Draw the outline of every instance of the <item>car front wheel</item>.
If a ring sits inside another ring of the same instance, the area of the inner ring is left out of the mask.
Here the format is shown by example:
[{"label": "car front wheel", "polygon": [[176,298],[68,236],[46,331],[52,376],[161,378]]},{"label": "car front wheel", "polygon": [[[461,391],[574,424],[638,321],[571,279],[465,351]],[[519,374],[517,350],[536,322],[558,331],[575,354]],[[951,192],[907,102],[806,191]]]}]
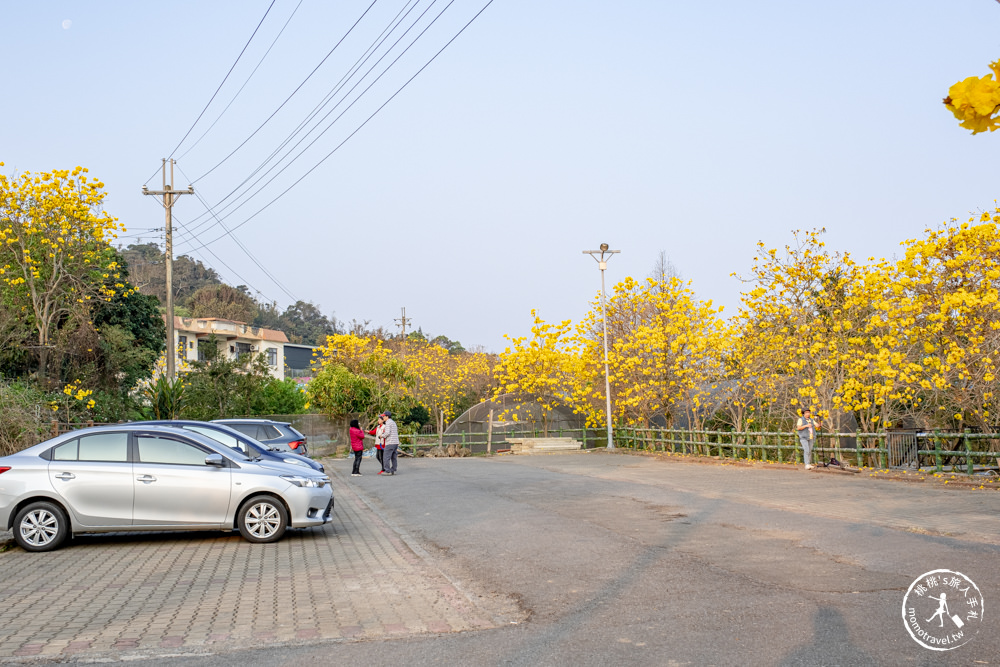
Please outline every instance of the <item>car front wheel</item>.
[{"label": "car front wheel", "polygon": [[276,541],[282,537],[288,525],[288,519],[287,512],[281,502],[269,496],[256,496],[248,501],[241,509],[237,522],[240,533],[247,540],[254,543],[266,543]]},{"label": "car front wheel", "polygon": [[58,506],[52,502],[38,501],[30,504],[21,509],[15,517],[14,526],[14,538],[18,545],[26,551],[39,552],[53,550],[62,545],[69,535],[69,523],[65,512]]}]

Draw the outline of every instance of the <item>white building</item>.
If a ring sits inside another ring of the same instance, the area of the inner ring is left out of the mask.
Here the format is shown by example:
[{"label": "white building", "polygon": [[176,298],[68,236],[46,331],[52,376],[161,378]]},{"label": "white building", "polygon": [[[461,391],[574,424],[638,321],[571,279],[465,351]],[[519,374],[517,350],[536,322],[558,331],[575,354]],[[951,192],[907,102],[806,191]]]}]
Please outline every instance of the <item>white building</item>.
[{"label": "white building", "polygon": [[229,359],[236,359],[245,354],[259,354],[264,356],[272,376],[278,379],[284,379],[284,345],[289,342],[285,332],[252,326],[240,322],[216,318],[191,318],[174,316],[175,346],[181,358],[190,361],[204,360],[205,356],[205,346],[209,345],[213,334],[220,351]]}]

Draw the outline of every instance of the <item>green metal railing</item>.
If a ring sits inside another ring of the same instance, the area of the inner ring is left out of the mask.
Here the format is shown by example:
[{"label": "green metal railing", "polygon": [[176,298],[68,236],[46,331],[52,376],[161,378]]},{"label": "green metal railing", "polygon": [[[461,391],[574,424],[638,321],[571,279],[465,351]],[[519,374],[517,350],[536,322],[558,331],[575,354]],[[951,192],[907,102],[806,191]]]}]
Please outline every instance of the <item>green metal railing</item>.
[{"label": "green metal railing", "polygon": [[[632,427],[624,426],[615,431],[615,446],[629,449],[712,456],[727,459],[742,459],[791,463],[802,463],[803,451],[795,432],[687,430]],[[1000,434],[971,433],[967,430],[960,433],[936,431],[915,435],[918,447],[909,451],[918,463],[922,459],[941,473],[946,467],[973,475],[976,460],[991,467],[1000,466],[1000,451],[989,451],[1000,442]],[[814,462],[833,457],[855,465],[889,470],[889,447],[886,433],[824,433],[819,435],[813,450]],[[944,446],[950,442],[960,446],[950,450]],[[852,440],[854,447],[840,446]],[[930,445],[922,449],[918,444],[922,442]],[[961,470],[955,461],[962,461]]]}]

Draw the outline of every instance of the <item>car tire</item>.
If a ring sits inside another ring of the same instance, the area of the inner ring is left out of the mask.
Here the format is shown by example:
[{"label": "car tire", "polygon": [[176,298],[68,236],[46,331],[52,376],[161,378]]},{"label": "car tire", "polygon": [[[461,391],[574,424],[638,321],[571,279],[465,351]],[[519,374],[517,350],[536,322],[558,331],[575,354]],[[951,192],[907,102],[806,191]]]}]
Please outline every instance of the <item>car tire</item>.
[{"label": "car tire", "polygon": [[239,512],[237,524],[241,535],[251,543],[267,543],[277,541],[282,537],[288,526],[288,514],[283,504],[278,500],[270,496],[255,496],[245,503]]},{"label": "car tire", "polygon": [[44,501],[38,501],[29,504],[24,507],[16,514],[13,526],[14,539],[19,546],[26,551],[35,552],[42,552],[57,549],[65,542],[70,533],[70,528],[68,518],[65,512],[55,503]]}]

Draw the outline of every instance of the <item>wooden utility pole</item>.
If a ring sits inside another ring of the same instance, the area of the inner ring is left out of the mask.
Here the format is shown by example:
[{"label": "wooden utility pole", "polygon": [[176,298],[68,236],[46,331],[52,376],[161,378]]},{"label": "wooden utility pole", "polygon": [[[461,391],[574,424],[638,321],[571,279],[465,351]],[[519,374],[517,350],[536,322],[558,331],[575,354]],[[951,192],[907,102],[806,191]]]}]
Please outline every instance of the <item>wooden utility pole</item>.
[{"label": "wooden utility pole", "polygon": [[396,318],[394,321],[401,327],[402,335],[402,356],[405,361],[406,349],[406,326],[411,323],[410,319],[406,317],[405,307],[401,307],[401,318]]},{"label": "wooden utility pole", "polygon": [[175,191],[173,187],[174,175],[172,170],[176,160],[170,159],[170,184],[167,183],[167,164],[168,160],[164,157],[162,170],[163,180],[163,187],[161,191],[149,191],[144,184],[143,189],[143,195],[151,195],[162,196],[163,200],[162,204],[165,210],[165,248],[166,296],[166,374],[169,382],[174,380],[176,371],[176,357],[177,353],[175,340],[173,290],[172,285],[172,207],[178,196],[185,194],[194,194],[192,185],[185,191]]}]

